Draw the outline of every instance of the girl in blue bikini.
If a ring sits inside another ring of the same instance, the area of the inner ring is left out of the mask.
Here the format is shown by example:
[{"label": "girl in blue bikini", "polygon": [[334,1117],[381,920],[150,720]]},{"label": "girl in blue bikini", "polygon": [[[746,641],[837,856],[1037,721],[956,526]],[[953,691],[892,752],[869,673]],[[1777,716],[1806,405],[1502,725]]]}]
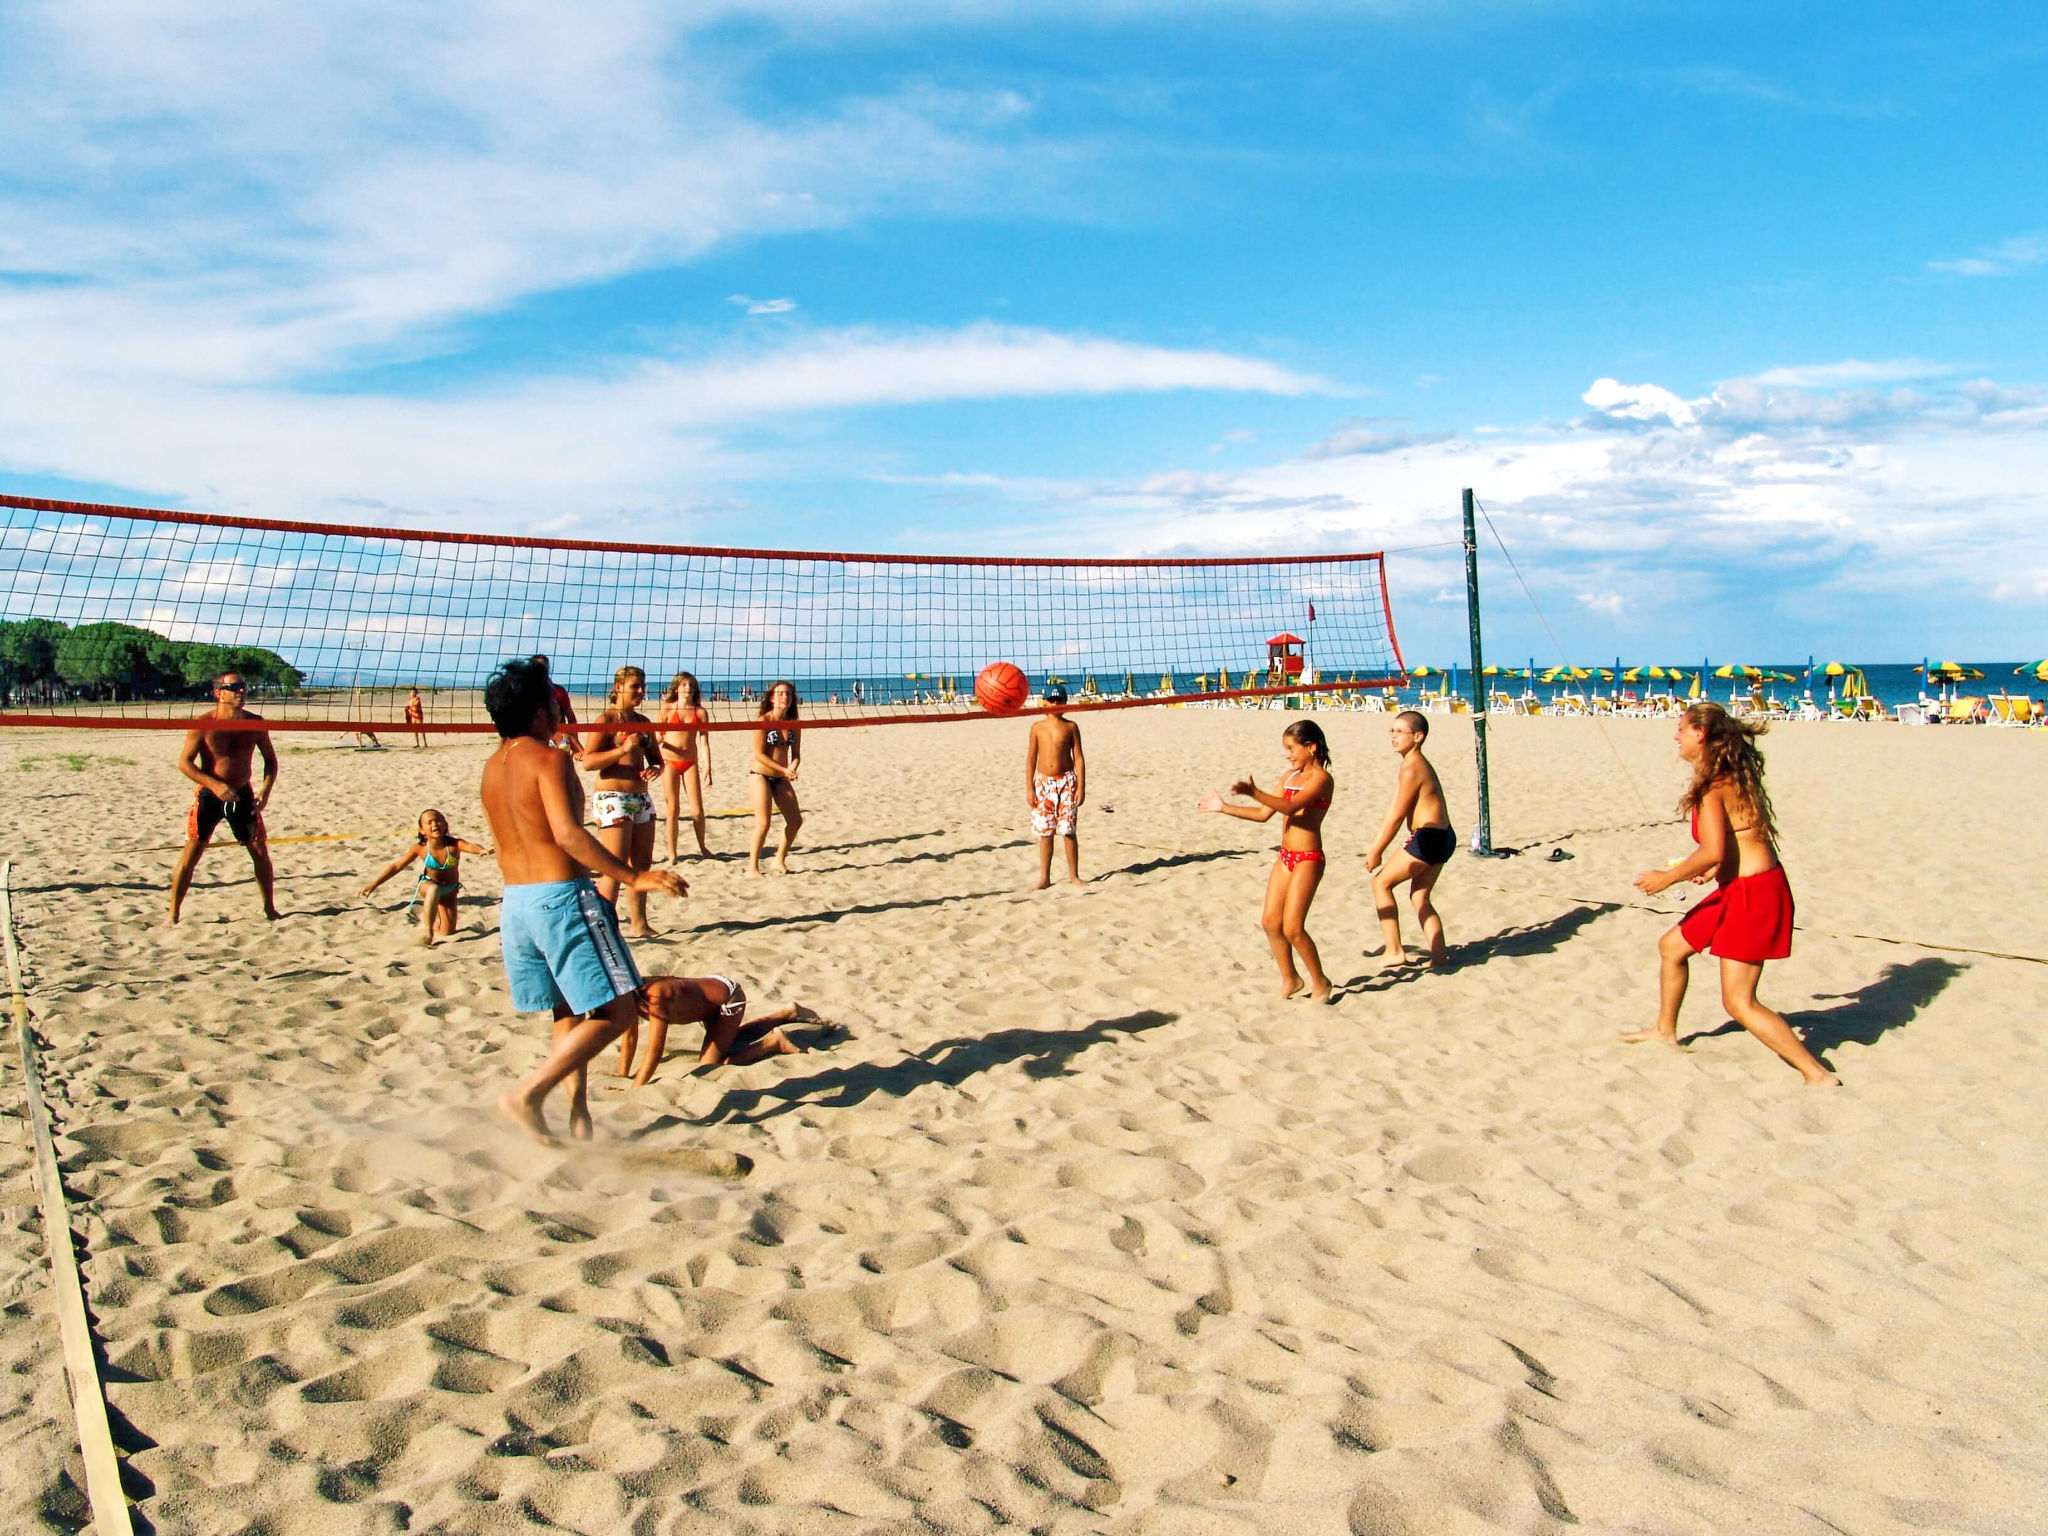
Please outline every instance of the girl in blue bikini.
[{"label": "girl in blue bikini", "polygon": [[795,790],[800,767],[801,733],[797,723],[800,705],[796,688],[785,679],[771,683],[760,698],[758,727],[753,733],[752,759],[749,770],[750,798],[755,818],[749,853],[749,876],[759,877],[761,856],[775,811],[783,816],[783,830],[776,861],[778,873],[788,873],[787,856],[804,821]]},{"label": "girl in blue bikini", "polygon": [[452,836],[445,815],[432,807],[419,814],[417,841],[358,892],[363,898],[416,861],[423,862],[406,915],[420,907],[420,934],[416,942],[422,947],[432,947],[437,935],[453,935],[456,922],[456,903],[460,888],[459,860],[462,853],[489,855],[492,849]]}]

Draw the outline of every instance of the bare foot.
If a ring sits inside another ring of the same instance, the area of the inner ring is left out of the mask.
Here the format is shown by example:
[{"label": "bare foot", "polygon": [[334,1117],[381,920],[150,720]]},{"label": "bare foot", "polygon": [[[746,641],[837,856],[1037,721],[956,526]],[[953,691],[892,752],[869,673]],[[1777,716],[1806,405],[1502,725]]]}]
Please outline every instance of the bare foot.
[{"label": "bare foot", "polygon": [[1042,890],[1048,888],[1050,883],[1049,879],[1040,879],[1030,887],[1033,890]]},{"label": "bare foot", "polygon": [[1817,1066],[1815,1074],[1803,1074],[1806,1086],[1842,1087],[1840,1078],[1835,1074]]},{"label": "bare foot", "polygon": [[776,863],[776,867],[777,873],[785,875],[789,873],[789,869],[785,856],[778,856]]},{"label": "bare foot", "polygon": [[1626,1043],[1642,1043],[1654,1040],[1674,1048],[1678,1048],[1678,1041],[1675,1030],[1667,1033],[1656,1027],[1619,1033],[1619,1039]]},{"label": "bare foot", "polygon": [[579,1102],[571,1106],[569,1121],[570,1134],[574,1139],[587,1142],[594,1138],[594,1124],[586,1102]]},{"label": "bare foot", "polygon": [[1311,990],[1311,1000],[1316,1003],[1325,1004],[1331,1002],[1333,989],[1328,979],[1324,978],[1313,986]]},{"label": "bare foot", "polygon": [[1080,887],[1084,886],[1086,882],[1077,875],[1069,877],[1068,883],[1076,887]]},{"label": "bare foot", "polygon": [[1305,984],[1299,976],[1294,976],[1284,981],[1279,995],[1282,1000],[1290,999],[1304,990]]},{"label": "bare foot", "polygon": [[415,947],[428,948],[433,947],[436,941],[432,935],[423,934],[416,937],[414,941]]},{"label": "bare foot", "polygon": [[517,1090],[508,1090],[499,1097],[496,1104],[500,1111],[517,1124],[536,1142],[546,1147],[557,1147],[561,1144],[548,1130],[544,1119],[537,1107],[528,1103]]},{"label": "bare foot", "polygon": [[649,940],[656,936],[654,931],[648,926],[643,924],[629,929],[629,936],[636,940]]},{"label": "bare foot", "polygon": [[762,871],[757,864],[751,864],[747,872],[749,878],[757,879],[762,878]]},{"label": "bare foot", "polygon": [[281,914],[273,907],[265,907],[264,914],[266,920],[274,922],[280,920]]}]

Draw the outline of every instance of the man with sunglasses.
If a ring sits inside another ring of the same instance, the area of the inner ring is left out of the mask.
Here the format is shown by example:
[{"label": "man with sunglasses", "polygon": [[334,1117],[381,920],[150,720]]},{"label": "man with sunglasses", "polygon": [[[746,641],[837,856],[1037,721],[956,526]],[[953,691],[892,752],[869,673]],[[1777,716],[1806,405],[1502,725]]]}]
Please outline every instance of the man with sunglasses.
[{"label": "man with sunglasses", "polygon": [[[208,722],[261,719],[244,708],[247,686],[239,672],[222,672],[213,682],[215,707],[187,732],[178,768],[199,787],[186,823],[186,840],[174,874],[170,898],[170,921],[175,924],[198,864],[214,831],[224,819],[238,842],[248,849],[268,920],[276,920],[272,865],[267,849],[262,813],[274,789],[279,763],[267,730],[209,728]],[[251,784],[252,759],[260,751],[264,769],[260,794]]]}]

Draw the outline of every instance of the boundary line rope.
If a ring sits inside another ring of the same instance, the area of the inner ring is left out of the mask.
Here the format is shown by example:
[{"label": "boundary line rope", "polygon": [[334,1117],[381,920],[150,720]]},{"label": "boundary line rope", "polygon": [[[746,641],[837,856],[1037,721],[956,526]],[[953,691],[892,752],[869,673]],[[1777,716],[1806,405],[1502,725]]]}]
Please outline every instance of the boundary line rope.
[{"label": "boundary line rope", "polygon": [[12,861],[0,861],[0,931],[4,931],[7,971],[34,1148],[34,1166],[64,1357],[94,1525],[100,1536],[131,1536],[132,1525],[113,1442],[82,1290],[48,1112],[42,1094],[39,1069],[15,937],[11,893]]}]

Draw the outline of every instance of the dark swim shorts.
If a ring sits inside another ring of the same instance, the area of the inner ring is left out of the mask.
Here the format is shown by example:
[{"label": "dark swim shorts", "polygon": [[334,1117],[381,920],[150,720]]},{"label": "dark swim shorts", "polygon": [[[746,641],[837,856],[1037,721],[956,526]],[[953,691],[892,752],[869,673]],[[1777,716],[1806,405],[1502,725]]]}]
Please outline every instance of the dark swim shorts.
[{"label": "dark swim shorts", "polygon": [[1444,865],[1457,849],[1457,833],[1449,826],[1433,826],[1416,829],[1405,845],[1405,851],[1415,858],[1431,865]]},{"label": "dark swim shorts", "polygon": [[262,845],[267,837],[253,787],[244,785],[232,800],[223,802],[207,789],[200,787],[188,816],[186,833],[189,841],[206,842],[224,819],[237,842],[245,846]]}]

